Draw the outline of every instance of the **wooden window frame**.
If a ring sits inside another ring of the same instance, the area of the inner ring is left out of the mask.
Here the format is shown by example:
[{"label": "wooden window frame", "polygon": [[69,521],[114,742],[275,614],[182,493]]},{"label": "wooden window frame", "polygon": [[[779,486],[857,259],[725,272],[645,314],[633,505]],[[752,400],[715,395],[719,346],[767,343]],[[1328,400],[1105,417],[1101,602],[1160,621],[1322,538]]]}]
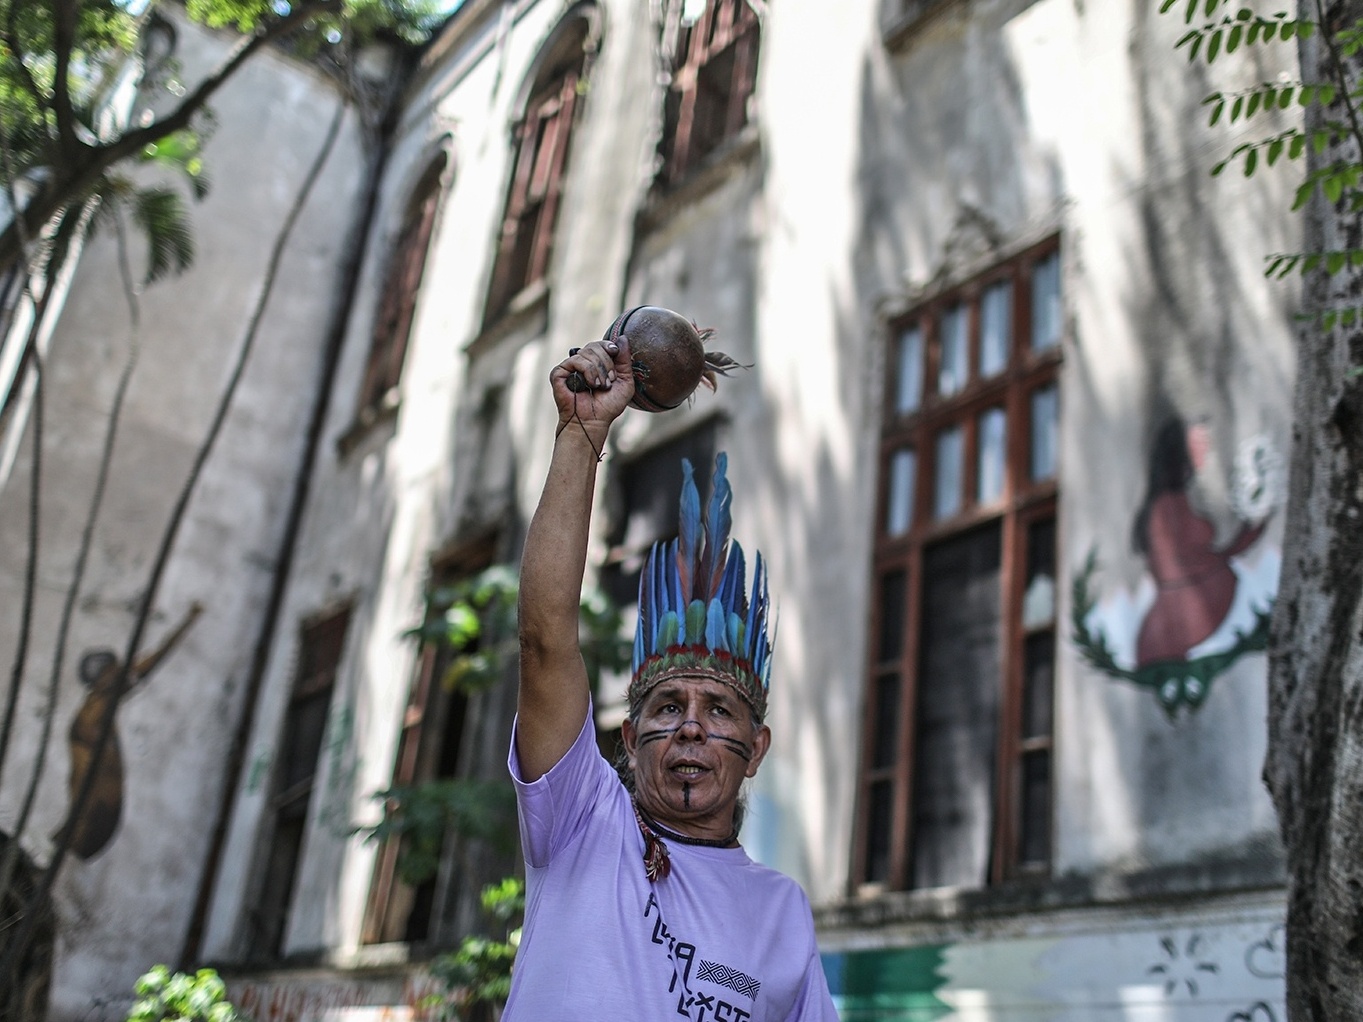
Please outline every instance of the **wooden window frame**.
[{"label": "wooden window frame", "polygon": [[[421,647],[400,726],[391,783],[394,788],[442,778],[438,769],[451,712],[465,714],[464,696],[444,690],[440,676],[448,661],[435,643],[426,643]],[[375,860],[361,931],[361,944],[404,942],[411,913],[416,906],[417,892],[399,877],[397,867],[402,841],[392,837],[382,842]],[[493,564],[500,543],[495,532],[464,543],[434,560],[430,574],[429,592],[477,574]],[[439,925],[432,913],[424,940],[429,940]],[[433,913],[441,897],[438,890],[431,892]]]},{"label": "wooden window frame", "polygon": [[442,153],[426,169],[408,201],[399,231],[391,247],[384,285],[375,317],[370,348],[360,392],[359,408],[363,410],[380,408],[399,384],[413,325],[418,296],[424,273],[442,192],[442,179],[448,158]]},{"label": "wooden window frame", "polygon": [[[679,26],[671,79],[665,101],[665,124],[660,146],[661,163],[658,182],[665,186],[675,185],[693,172],[725,142],[736,136],[748,122],[748,103],[753,91],[760,39],[760,21],[747,0],[708,0],[701,16],[691,27]],[[722,126],[707,140],[696,136],[697,110],[708,69],[712,71],[721,59],[731,54],[733,59],[723,103]]]},{"label": "wooden window frame", "polygon": [[[264,858],[265,871],[253,914],[256,941],[252,942],[257,951],[272,959],[282,958],[298,871],[303,857],[310,818],[309,809],[330,722],[336,678],[343,661],[353,607],[348,605],[305,622],[300,629],[295,674],[280,731],[268,805],[270,825]],[[312,761],[312,772],[285,788],[283,751],[294,743],[294,712],[301,703],[325,696],[326,708]],[[299,820],[298,844],[289,854],[292,864],[280,887],[272,873],[279,847],[279,834],[285,821]]]},{"label": "wooden window frame", "polygon": [[[1029,631],[1022,626],[1022,601],[1026,584],[1028,529],[1035,523],[1056,520],[1059,478],[1031,480],[1031,394],[1058,383],[1064,341],[1038,352],[1030,349],[1033,268],[1060,251],[1058,236],[1023,251],[963,284],[938,294],[891,323],[878,468],[876,535],[873,554],[871,633],[865,670],[866,690],[851,882],[854,888],[875,885],[898,890],[911,885],[916,683],[920,652],[923,553],[930,544],[996,521],[1001,527],[1000,603],[1002,630],[1000,637],[1001,695],[988,884],[994,885],[1025,875],[1048,874],[1054,800],[1053,719],[1049,734],[1022,739],[1024,647]],[[1050,754],[1051,774],[1045,863],[1022,863],[1019,846],[1023,755],[1038,752]],[[1008,358],[1002,371],[983,379],[979,376],[981,298],[989,287],[1005,279],[1013,282]],[[979,415],[996,406],[1006,412],[1004,475],[1001,497],[983,506],[976,501]],[[965,386],[946,397],[936,393],[941,341],[938,328],[943,311],[959,303],[966,308],[969,369]],[[946,427],[961,425],[964,437],[960,508],[948,517],[934,518],[935,438]],[[892,537],[887,530],[891,461],[905,447],[917,453],[908,530]],[[916,324],[923,333],[922,390],[917,408],[905,413],[898,412],[899,348],[901,335]],[[905,575],[902,628],[892,659],[880,662],[884,623],[881,591],[886,579],[901,570]],[[874,795],[890,784],[888,862],[883,876],[872,877],[869,859]],[[876,755],[878,682],[898,676],[892,755]]]},{"label": "wooden window frame", "polygon": [[581,48],[569,51],[573,59],[549,60],[524,107],[524,114],[511,130],[515,154],[511,178],[496,245],[496,252],[484,315],[484,325],[490,325],[507,312],[518,295],[546,279],[552,257],[558,217],[575,124],[581,108],[581,98],[594,37],[591,25],[583,17],[579,32],[570,32],[568,45]]}]

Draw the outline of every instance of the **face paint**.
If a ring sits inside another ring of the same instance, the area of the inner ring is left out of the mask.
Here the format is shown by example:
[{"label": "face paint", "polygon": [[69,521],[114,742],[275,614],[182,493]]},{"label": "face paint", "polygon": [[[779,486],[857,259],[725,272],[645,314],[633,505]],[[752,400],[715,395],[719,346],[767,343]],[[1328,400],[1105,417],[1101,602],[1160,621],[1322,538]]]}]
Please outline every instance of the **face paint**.
[{"label": "face paint", "polygon": [[691,785],[689,782],[683,784],[683,799],[684,805],[688,810],[691,806]]}]

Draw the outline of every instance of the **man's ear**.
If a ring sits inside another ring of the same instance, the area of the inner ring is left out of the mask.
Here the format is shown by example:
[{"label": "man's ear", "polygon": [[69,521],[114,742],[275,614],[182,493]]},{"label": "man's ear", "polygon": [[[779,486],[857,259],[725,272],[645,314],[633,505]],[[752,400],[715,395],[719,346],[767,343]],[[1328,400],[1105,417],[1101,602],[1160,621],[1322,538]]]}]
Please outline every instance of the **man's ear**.
[{"label": "man's ear", "polygon": [[629,768],[632,772],[637,766],[637,734],[632,720],[626,716],[621,725],[621,734],[627,755]]},{"label": "man's ear", "polygon": [[771,739],[771,733],[769,728],[764,724],[758,727],[754,735],[753,744],[753,755],[746,768],[745,776],[749,778],[755,776],[760,765],[769,748]]}]

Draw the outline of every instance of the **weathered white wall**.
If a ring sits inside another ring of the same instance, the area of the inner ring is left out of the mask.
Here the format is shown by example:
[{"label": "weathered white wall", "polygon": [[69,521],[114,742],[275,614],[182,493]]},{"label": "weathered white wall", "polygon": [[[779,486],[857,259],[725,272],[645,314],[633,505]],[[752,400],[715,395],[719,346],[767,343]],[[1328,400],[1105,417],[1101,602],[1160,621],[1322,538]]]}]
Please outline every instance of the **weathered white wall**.
[{"label": "weathered white wall", "polygon": [[[213,102],[218,124],[204,151],[213,187],[207,200],[191,207],[198,256],[191,272],[147,289],[139,298],[141,331],[133,332],[110,234],[98,235],[86,251],[53,338],[46,369],[41,544],[34,628],[15,736],[0,793],[0,828],[12,829],[31,767],[39,753],[41,702],[52,668],[56,623],[69,584],[118,377],[135,344],[138,356],[118,431],[111,472],[58,681],[54,726],[36,806],[23,842],[45,864],[67,807],[67,729],[85,694],[76,674],[82,653],[103,646],[122,652],[161,537],[227,378],[274,239],[341,99],[331,83],[267,51],[257,56]],[[332,158],[298,224],[250,362],[188,510],[141,647],[153,648],[196,600],[205,610],[170,658],[122,705],[117,728],[126,773],[122,823],[108,847],[87,862],[69,856],[55,890],[59,930],[52,1003],[53,1018],[86,1017],[94,1002],[129,994],[135,977],[156,962],[178,960],[223,784],[222,772],[269,583],[318,376],[320,349],[348,221],[359,165],[353,118],[348,113]],[[15,648],[21,600],[31,443],[27,439],[0,496],[0,650],[7,665]],[[189,77],[219,59],[232,41],[181,23],[178,55]],[[133,271],[140,271],[141,250],[133,247]]]},{"label": "weathered white wall", "polygon": [[[913,36],[887,48],[880,34],[881,0],[849,0],[832,19],[819,5],[773,4],[765,24],[750,136],[707,186],[634,218],[646,204],[661,104],[647,4],[602,0],[602,38],[574,144],[547,297],[495,334],[481,335],[481,315],[511,160],[508,129],[532,60],[569,3],[527,0],[499,12],[468,19],[429,51],[390,152],[303,523],[232,812],[202,953],[222,962],[246,956],[269,774],[293,674],[300,623],[349,601],[354,608],[286,938],[287,953],[356,951],[374,853],[349,827],[375,818],[373,792],[387,785],[416,651],[399,633],[417,622],[431,556],[495,522],[514,551],[543,484],[555,418],[543,381],[568,348],[598,336],[620,310],[645,301],[676,308],[718,331],[715,346],[752,366],[668,415],[627,414],[615,434],[616,456],[639,454],[705,418],[718,417],[736,488],[734,535],[769,558],[781,624],[772,699],[773,751],[755,784],[746,842],[754,855],[794,874],[821,905],[845,894],[854,819],[886,323],[934,279],[988,266],[950,261],[967,211],[990,222],[1005,255],[1059,231],[1069,338],[1062,375],[1061,622],[1067,621],[1069,580],[1092,547],[1101,551],[1105,594],[1138,587],[1144,568],[1129,551],[1130,519],[1143,494],[1148,435],[1166,409],[1212,418],[1222,472],[1245,436],[1263,433],[1285,450],[1292,293],[1262,283],[1260,254],[1294,247],[1286,180],[1205,174],[1236,137],[1202,127],[1205,81],[1172,48],[1181,26],[1143,1],[985,0],[948,4]],[[363,160],[350,125],[295,243],[228,432],[210,465],[160,599],[162,630],[196,597],[209,607],[179,652],[121,715],[129,790],[124,831],[100,859],[69,868],[61,894],[72,943],[62,957],[60,1011],[75,1013],[93,991],[177,951],[182,926],[143,927],[148,917],[186,920],[204,848],[203,806],[214,806],[312,391],[318,347]],[[276,225],[337,101],[322,81],[269,55],[223,95],[209,159],[217,190],[199,211],[201,262],[189,279],[147,293],[143,348],[116,479],[72,650],[120,638],[156,531],[202,431]],[[1151,694],[1102,677],[1077,659],[1062,628],[1057,684],[1055,874],[1085,877],[1273,856],[1272,811],[1257,779],[1265,712],[1262,657],[1249,657],[1217,682],[1205,707],[1169,722]],[[120,307],[107,241],[90,251],[53,348],[49,438],[71,452],[50,469],[42,622],[54,620],[113,370],[127,343],[109,327]],[[420,171],[442,146],[450,156],[395,416],[356,430],[356,402],[387,254]],[[22,491],[12,481],[0,496],[4,549],[22,550]],[[64,762],[57,754],[33,834],[49,832],[61,815]],[[475,413],[491,387],[502,389],[502,419],[484,428]],[[57,720],[68,721],[80,696],[68,662]],[[1250,82],[1278,69],[1226,61],[1222,73]],[[9,554],[0,585],[15,600],[21,563]],[[183,45],[211,49],[220,43],[190,30]],[[165,882],[138,881],[151,862]]]}]

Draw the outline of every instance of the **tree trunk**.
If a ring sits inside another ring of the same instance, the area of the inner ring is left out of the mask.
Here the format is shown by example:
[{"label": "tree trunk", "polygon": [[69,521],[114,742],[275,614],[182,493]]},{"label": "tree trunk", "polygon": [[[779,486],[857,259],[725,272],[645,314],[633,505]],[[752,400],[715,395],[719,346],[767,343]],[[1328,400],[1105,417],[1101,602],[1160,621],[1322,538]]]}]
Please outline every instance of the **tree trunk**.
[{"label": "tree trunk", "polygon": [[[1363,373],[1363,334],[1356,325],[1327,331],[1307,320],[1299,338],[1289,492],[1284,527],[1283,569],[1274,617],[1269,673],[1269,744],[1264,776],[1277,808],[1288,868],[1287,1005],[1292,1022],[1351,1022],[1363,1018]],[[1300,45],[1304,80],[1335,81],[1342,70],[1352,87],[1363,65],[1363,57],[1348,57],[1344,68],[1337,65],[1330,33],[1363,17],[1363,0],[1299,0],[1300,18],[1320,22],[1323,31]],[[1363,231],[1346,193],[1342,203],[1334,206],[1318,195],[1307,213],[1305,251],[1363,248]],[[1363,272],[1353,269],[1335,276],[1309,278],[1304,311],[1311,316],[1328,307],[1363,304]],[[1357,139],[1309,159],[1313,168],[1341,159],[1356,163],[1360,157]],[[1327,119],[1360,123],[1355,99],[1324,112]]]}]

